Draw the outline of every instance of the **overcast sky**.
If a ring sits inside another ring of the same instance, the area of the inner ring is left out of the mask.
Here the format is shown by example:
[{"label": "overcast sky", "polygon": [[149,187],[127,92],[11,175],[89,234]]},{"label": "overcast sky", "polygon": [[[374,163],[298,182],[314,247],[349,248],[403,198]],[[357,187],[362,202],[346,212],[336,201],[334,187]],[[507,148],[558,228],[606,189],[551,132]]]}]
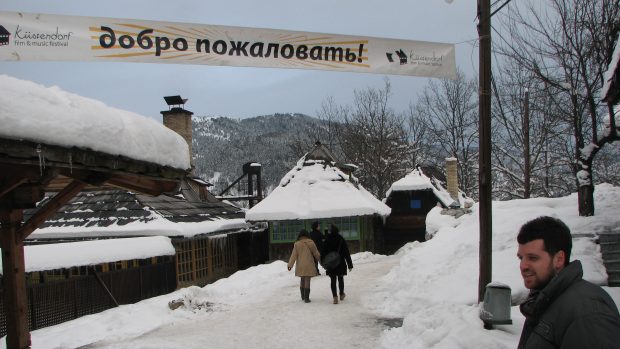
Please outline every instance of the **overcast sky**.
[{"label": "overcast sky", "polygon": [[[57,85],[68,91],[100,100],[109,105],[161,119],[160,111],[168,109],[163,96],[178,94],[189,100],[185,107],[198,115],[221,116],[243,118],[276,113],[302,113],[315,116],[323,101],[331,95],[339,105],[351,104],[354,90],[382,87],[385,75],[305,70],[140,63],[74,62],[0,62],[0,73],[37,82],[47,86]],[[472,77],[478,66],[478,48],[471,45],[476,37],[476,0],[454,0],[451,4],[444,0],[318,0],[306,1],[284,0],[247,0],[213,1],[207,0],[177,1],[145,0],[110,0],[102,1],[80,0],[1,0],[0,10],[83,16],[122,18],[276,29],[451,43],[456,43],[456,67]],[[404,76],[389,76],[393,89],[391,107],[398,112],[404,111],[428,82],[428,78]]]}]

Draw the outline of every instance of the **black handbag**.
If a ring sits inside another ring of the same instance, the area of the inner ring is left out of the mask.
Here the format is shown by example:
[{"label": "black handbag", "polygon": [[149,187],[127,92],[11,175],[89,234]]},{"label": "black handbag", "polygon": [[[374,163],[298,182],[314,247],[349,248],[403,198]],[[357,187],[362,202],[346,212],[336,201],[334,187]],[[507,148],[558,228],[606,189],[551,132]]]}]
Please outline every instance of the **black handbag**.
[{"label": "black handbag", "polygon": [[334,269],[340,265],[341,261],[341,257],[339,253],[342,242],[342,240],[341,240],[336,251],[332,251],[326,254],[324,258],[323,259],[323,266],[326,270],[330,270]]}]

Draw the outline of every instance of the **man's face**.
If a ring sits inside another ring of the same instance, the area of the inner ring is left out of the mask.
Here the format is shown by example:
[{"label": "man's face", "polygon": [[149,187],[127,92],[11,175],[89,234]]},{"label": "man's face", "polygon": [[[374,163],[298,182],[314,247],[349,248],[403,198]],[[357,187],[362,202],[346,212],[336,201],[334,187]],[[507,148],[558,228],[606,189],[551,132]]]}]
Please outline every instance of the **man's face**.
[{"label": "man's face", "polygon": [[544,240],[539,239],[523,244],[519,244],[517,256],[520,260],[520,269],[524,282],[525,287],[529,289],[543,289],[547,284],[563,267],[564,259],[564,252],[560,251],[552,256],[544,248]]}]

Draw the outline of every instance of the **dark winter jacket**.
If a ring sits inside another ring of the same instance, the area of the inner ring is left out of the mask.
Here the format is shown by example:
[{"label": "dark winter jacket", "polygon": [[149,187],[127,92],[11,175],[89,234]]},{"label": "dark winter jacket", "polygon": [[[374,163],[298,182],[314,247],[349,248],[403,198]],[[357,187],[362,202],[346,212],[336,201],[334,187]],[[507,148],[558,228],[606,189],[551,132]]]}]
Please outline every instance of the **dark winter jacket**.
[{"label": "dark winter jacket", "polygon": [[348,247],[346,241],[339,233],[331,232],[326,235],[323,245],[323,251],[321,254],[322,257],[332,251],[337,251],[340,255],[341,261],[339,265],[335,268],[330,270],[326,270],[327,275],[334,275],[338,276],[343,275],[347,275],[347,269],[353,268],[353,265]]},{"label": "dark winter jacket", "polygon": [[521,312],[525,315],[526,319],[518,347],[526,349],[533,348],[620,348],[620,318],[617,307],[609,295],[600,287],[582,279],[583,271],[580,261],[573,261],[559,272],[541,291],[533,290],[525,303],[521,304]]},{"label": "dark winter jacket", "polygon": [[309,234],[311,239],[312,239],[316,246],[319,251],[323,251],[323,243],[324,237],[320,230],[312,230]]}]

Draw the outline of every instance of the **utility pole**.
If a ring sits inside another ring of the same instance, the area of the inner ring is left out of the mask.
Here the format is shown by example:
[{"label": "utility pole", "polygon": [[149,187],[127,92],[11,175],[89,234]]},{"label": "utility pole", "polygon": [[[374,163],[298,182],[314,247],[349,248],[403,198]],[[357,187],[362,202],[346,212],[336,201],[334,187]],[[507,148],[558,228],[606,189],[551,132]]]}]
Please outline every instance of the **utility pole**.
[{"label": "utility pole", "polygon": [[492,272],[492,226],[491,175],[491,27],[490,0],[478,0],[478,15],[479,53],[479,149],[479,226],[480,230],[479,253],[479,276],[478,301],[482,303],[487,284],[491,282]]},{"label": "utility pole", "polygon": [[531,172],[530,149],[530,142],[529,131],[530,127],[529,114],[529,91],[526,87],[524,95],[524,107],[523,126],[524,162],[524,199],[530,198],[531,184]]}]

